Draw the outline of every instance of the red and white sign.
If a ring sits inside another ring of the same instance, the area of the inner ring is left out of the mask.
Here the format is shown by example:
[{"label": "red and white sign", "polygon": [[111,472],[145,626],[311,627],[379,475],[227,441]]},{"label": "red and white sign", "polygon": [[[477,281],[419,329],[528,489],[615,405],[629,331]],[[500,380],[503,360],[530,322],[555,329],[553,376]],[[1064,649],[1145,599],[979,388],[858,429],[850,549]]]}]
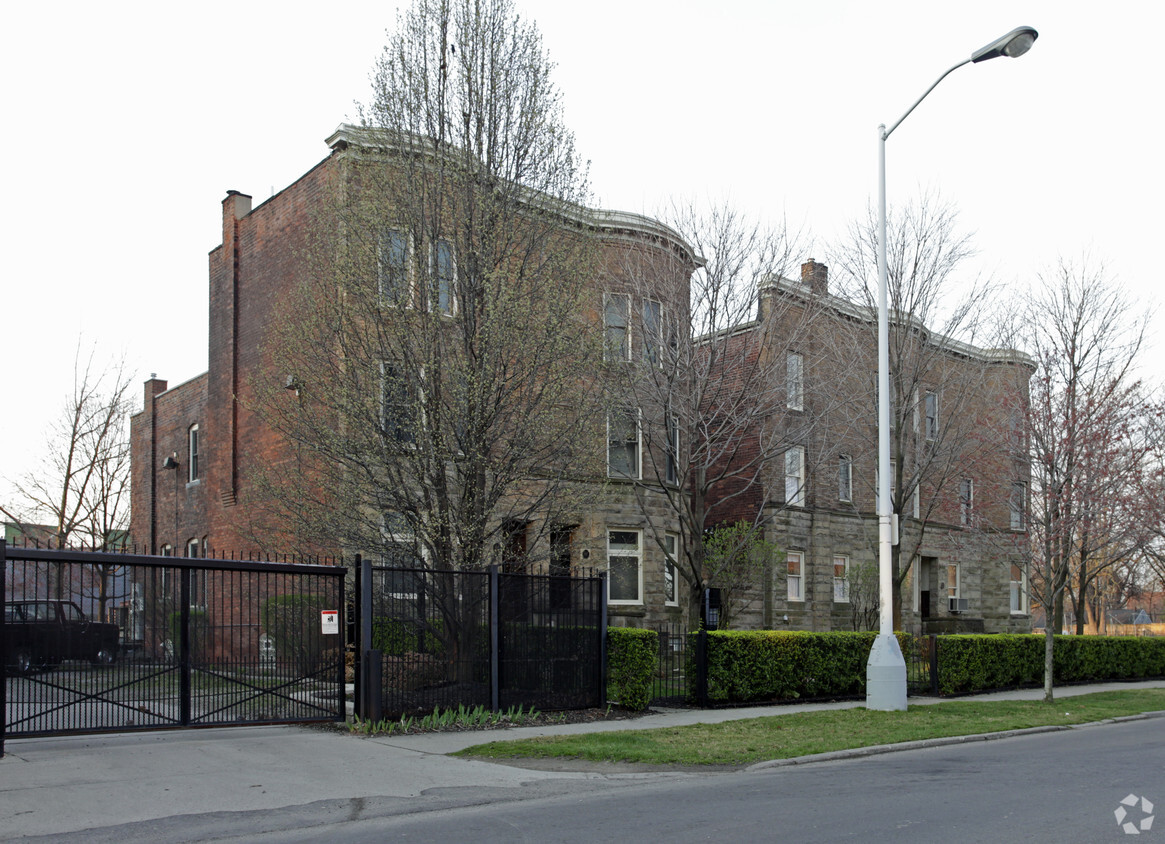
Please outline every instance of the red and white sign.
[{"label": "red and white sign", "polygon": [[321,613],[321,632],[325,635],[339,634],[339,615],[338,611],[332,610],[323,610]]}]

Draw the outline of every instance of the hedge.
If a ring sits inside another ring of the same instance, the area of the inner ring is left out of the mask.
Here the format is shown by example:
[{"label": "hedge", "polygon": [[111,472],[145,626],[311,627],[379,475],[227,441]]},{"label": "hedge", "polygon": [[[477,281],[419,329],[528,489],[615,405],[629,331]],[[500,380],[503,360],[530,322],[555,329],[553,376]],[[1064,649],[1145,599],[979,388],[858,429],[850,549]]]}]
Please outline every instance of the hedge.
[{"label": "hedge", "polygon": [[[1045,638],[1042,634],[975,634],[938,636],[939,693],[945,695],[970,693],[983,690],[1042,684],[1044,672]],[[1127,680],[1165,676],[1165,639],[1149,637],[1093,637],[1056,635],[1054,639],[1053,666],[1053,683],[1092,682],[1114,680]]]},{"label": "hedge", "polygon": [[[712,631],[707,634],[707,694],[709,703],[724,704],[760,701],[859,695],[864,692],[868,658],[877,634],[872,632],[746,631]],[[689,677],[696,677],[697,632],[689,635],[686,671]],[[904,653],[910,638],[904,634],[898,634]]]},{"label": "hedge", "polygon": [[658,633],[652,630],[616,627],[608,627],[608,694],[623,707],[635,710],[645,709],[651,701],[653,678],[658,665]]}]

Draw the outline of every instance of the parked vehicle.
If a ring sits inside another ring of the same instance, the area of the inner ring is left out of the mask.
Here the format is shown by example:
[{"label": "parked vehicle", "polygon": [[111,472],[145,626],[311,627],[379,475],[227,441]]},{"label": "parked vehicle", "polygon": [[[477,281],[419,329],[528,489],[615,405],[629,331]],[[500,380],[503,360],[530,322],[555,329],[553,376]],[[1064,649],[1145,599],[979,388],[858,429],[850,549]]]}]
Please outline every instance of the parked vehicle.
[{"label": "parked vehicle", "polygon": [[119,644],[119,627],[115,624],[93,621],[87,618],[78,605],[70,601],[48,600],[27,600],[4,603],[5,662],[9,668],[24,673],[54,668],[64,660],[87,660],[96,665],[110,665],[117,659]]}]

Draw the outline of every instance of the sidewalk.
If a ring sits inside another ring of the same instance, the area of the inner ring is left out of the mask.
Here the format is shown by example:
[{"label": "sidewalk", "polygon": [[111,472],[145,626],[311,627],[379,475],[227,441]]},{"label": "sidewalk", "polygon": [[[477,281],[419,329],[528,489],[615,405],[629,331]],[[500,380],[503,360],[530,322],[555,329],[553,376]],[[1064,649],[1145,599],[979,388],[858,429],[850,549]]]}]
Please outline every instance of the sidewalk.
[{"label": "sidewalk", "polygon": [[[617,786],[622,781],[697,775],[692,773],[626,772],[528,769],[445,756],[466,747],[495,740],[588,732],[679,726],[815,710],[859,707],[863,700],[837,703],[771,706],[718,710],[668,710],[633,720],[472,732],[451,732],[359,738],[336,732],[298,727],[252,727],[8,740],[0,764],[0,839],[85,832],[83,840],[198,840],[212,821],[221,834],[240,834],[241,813],[257,813],[248,823],[270,816],[270,812],[335,800],[334,812],[362,812],[367,801],[379,801],[382,809],[438,795],[477,802],[509,789],[559,790]],[[1057,688],[1058,698],[1104,690],[1165,687],[1164,681]],[[1041,688],[979,696],[986,700],[1042,698]],[[937,698],[911,698],[910,704],[940,704]]]}]

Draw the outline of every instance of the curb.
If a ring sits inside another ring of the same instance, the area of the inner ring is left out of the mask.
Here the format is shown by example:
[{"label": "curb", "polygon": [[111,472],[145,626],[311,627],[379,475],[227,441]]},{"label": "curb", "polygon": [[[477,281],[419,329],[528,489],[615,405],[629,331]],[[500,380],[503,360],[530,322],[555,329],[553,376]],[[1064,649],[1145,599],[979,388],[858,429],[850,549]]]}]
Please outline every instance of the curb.
[{"label": "curb", "polygon": [[1165,717],[1165,711],[1155,711],[1072,725],[1052,725],[997,732],[945,737],[882,745],[877,745],[776,760],[771,760],[752,764],[740,769],[749,772],[798,765],[858,758],[919,749],[954,745],[980,741],[989,741],[1021,736],[1079,729],[1111,724]]}]

